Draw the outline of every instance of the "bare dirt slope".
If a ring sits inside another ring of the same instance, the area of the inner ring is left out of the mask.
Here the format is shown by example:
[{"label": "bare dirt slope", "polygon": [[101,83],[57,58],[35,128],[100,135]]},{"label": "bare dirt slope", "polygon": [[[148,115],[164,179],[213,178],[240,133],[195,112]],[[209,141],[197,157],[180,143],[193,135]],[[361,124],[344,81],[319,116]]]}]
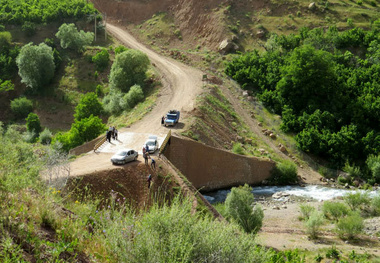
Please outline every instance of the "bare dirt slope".
[{"label": "bare dirt slope", "polygon": [[202,91],[202,72],[171,59],[162,56],[147,48],[126,31],[120,27],[111,24],[107,24],[107,31],[125,45],[131,48],[140,50],[148,55],[152,64],[154,64],[163,77],[162,81],[163,87],[157,100],[154,109],[141,120],[128,128],[119,129],[119,140],[108,143],[102,148],[101,153],[88,153],[88,155],[77,159],[71,164],[72,175],[79,175],[93,172],[100,169],[112,169],[110,158],[118,149],[125,148],[132,148],[140,151],[149,134],[155,134],[162,140],[169,130],[160,124],[161,117],[169,110],[176,109],[181,111],[180,123],[174,129],[182,128],[187,124],[182,121],[188,116],[188,112],[193,111],[196,96]]}]

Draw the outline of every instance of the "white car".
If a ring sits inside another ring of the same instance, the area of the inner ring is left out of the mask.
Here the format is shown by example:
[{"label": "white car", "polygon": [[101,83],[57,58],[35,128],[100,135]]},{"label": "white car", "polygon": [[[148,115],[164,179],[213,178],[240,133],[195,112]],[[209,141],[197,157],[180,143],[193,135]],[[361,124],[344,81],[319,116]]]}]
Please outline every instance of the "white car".
[{"label": "white car", "polygon": [[148,147],[147,151],[150,153],[154,153],[159,147],[159,144],[157,140],[157,136],[149,136],[147,141],[144,143],[143,147],[147,148]]},{"label": "white car", "polygon": [[111,157],[111,160],[112,164],[124,164],[128,162],[136,160],[138,157],[138,152],[132,149],[125,149],[118,151],[116,154]]}]

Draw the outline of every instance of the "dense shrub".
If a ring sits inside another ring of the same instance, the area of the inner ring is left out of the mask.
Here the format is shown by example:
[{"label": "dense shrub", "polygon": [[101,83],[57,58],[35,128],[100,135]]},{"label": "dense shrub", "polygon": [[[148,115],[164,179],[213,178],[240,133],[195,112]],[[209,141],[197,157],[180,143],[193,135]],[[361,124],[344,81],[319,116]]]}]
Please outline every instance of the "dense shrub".
[{"label": "dense shrub", "polygon": [[2,0],[0,3],[0,10],[2,10],[2,16],[0,16],[0,23],[9,24],[21,24],[27,21],[38,23],[46,23],[54,21],[61,21],[64,19],[83,18],[89,15],[99,13],[92,4],[84,2],[80,0],[61,0],[57,1],[47,0],[41,0],[37,1],[29,0],[21,0],[17,1],[9,0]]},{"label": "dense shrub", "polygon": [[357,192],[353,193],[347,193],[347,194],[343,196],[343,198],[348,205],[352,210],[361,210],[363,211],[367,209],[370,203],[370,199],[369,194],[368,192]]},{"label": "dense shrub", "polygon": [[129,108],[132,108],[144,99],[144,94],[142,88],[138,85],[133,85],[123,99],[124,99]]},{"label": "dense shrub", "polygon": [[361,233],[364,227],[363,218],[358,214],[360,213],[352,213],[346,217],[340,218],[336,225],[336,230],[340,238],[347,239],[352,239],[356,237],[357,235]]},{"label": "dense shrub", "polygon": [[137,85],[143,86],[144,82],[146,78],[146,72],[150,63],[149,59],[146,54],[145,54],[140,51],[132,49],[130,49],[115,56],[115,60],[111,68],[110,77],[109,76],[110,87],[113,89],[117,89],[125,93],[127,93],[132,86],[136,84]]},{"label": "dense shrub", "polygon": [[73,148],[78,146],[97,137],[101,134],[106,131],[106,125],[102,123],[102,121],[99,117],[91,115],[90,117],[81,119],[80,121],[76,120],[72,125],[70,130],[65,133],[58,133],[53,139],[53,145],[60,141],[63,150],[68,151]]},{"label": "dense shrub", "polygon": [[274,183],[279,185],[294,184],[297,182],[297,168],[296,166],[293,162],[289,161],[284,161],[282,162],[276,164],[276,165],[271,172],[271,179]]},{"label": "dense shrub", "polygon": [[110,59],[109,57],[109,53],[108,53],[107,49],[104,48],[94,56],[92,58],[92,62],[95,63],[97,70],[102,71],[108,67]]},{"label": "dense shrub", "polygon": [[123,99],[123,93],[117,90],[111,90],[110,93],[105,96],[102,101],[104,106],[104,110],[109,114],[112,115],[118,115],[122,112],[127,109],[127,105],[125,105],[125,103]]},{"label": "dense shrub", "polygon": [[21,81],[31,88],[35,90],[44,88],[45,85],[49,84],[52,79],[54,75],[55,68],[54,59],[52,48],[43,43],[37,46],[30,43],[21,48],[21,50],[16,60],[17,65],[19,68],[19,74],[22,79]]},{"label": "dense shrub", "polygon": [[319,230],[323,223],[323,219],[322,214],[321,214],[317,211],[313,211],[310,215],[310,216],[305,223],[306,229],[307,227],[307,232],[310,238],[315,239],[319,236],[318,235]]},{"label": "dense shrub", "polygon": [[312,206],[307,204],[300,204],[299,206],[301,214],[302,219],[306,220],[307,221],[312,213],[315,211],[315,207]]},{"label": "dense shrub", "polygon": [[371,214],[374,216],[379,216],[380,214],[380,194],[378,194],[374,196],[371,200],[370,206]]},{"label": "dense shrub", "polygon": [[[369,154],[380,154],[380,120],[379,109],[380,93],[378,92],[380,80],[377,73],[380,69],[379,61],[380,57],[378,39],[379,30],[377,26],[370,31],[354,28],[340,33],[336,27],[330,27],[327,31],[320,28],[301,28],[298,35],[279,36],[272,34],[265,45],[267,51],[260,53],[256,50],[236,56],[227,65],[225,72],[239,83],[245,89],[253,91],[269,110],[282,115],[281,130],[295,133],[295,139],[300,149],[327,159],[337,168],[342,168],[347,160],[351,165],[350,173],[365,177],[365,169],[359,169]],[[374,167],[372,173],[376,174],[369,182],[373,183],[380,182],[380,170]],[[353,50],[362,50],[355,54]],[[364,54],[368,59],[362,59]]]},{"label": "dense shrub", "polygon": [[125,46],[121,46],[121,45],[117,47],[116,47],[114,51],[115,51],[115,55],[116,55],[128,50]]},{"label": "dense shrub", "polygon": [[349,214],[350,213],[350,209],[344,203],[328,201],[326,201],[323,203],[322,210],[323,214],[326,218],[331,219],[337,221],[341,218]]},{"label": "dense shrub", "polygon": [[49,129],[45,128],[40,134],[39,136],[40,140],[41,143],[44,144],[50,144],[52,140],[53,134],[52,136],[52,132]]},{"label": "dense shrub", "polygon": [[27,21],[22,25],[22,30],[25,34],[25,35],[29,37],[35,35],[36,33],[36,27],[35,23]]},{"label": "dense shrub", "polygon": [[78,31],[76,27],[73,23],[69,24],[63,23],[56,34],[56,38],[60,39],[60,44],[63,49],[68,49],[66,48],[72,49],[78,52],[82,52],[84,50],[85,46],[91,44],[94,38],[94,33],[90,32],[85,32],[82,30]]},{"label": "dense shrub", "polygon": [[37,114],[33,113],[29,113],[29,114],[26,119],[26,125],[27,129],[29,132],[33,132],[37,134],[38,135],[41,131],[41,126],[39,118]]},{"label": "dense shrub", "polygon": [[92,92],[85,94],[80,100],[78,104],[75,109],[74,119],[79,121],[92,115],[96,116],[100,116],[103,112],[103,106],[99,100],[96,94]]},{"label": "dense shrub", "polygon": [[230,193],[228,194],[225,202],[226,210],[228,217],[234,221],[238,224],[248,233],[257,233],[261,228],[264,215],[261,207],[257,206],[253,206],[254,198],[252,192],[252,188],[245,184],[245,185],[237,188],[235,187],[232,188]]},{"label": "dense shrub", "polygon": [[14,113],[17,118],[23,118],[27,117],[29,113],[33,111],[33,102],[30,100],[24,97],[19,97],[21,98],[17,98],[11,101],[11,104],[10,104],[12,112]]}]

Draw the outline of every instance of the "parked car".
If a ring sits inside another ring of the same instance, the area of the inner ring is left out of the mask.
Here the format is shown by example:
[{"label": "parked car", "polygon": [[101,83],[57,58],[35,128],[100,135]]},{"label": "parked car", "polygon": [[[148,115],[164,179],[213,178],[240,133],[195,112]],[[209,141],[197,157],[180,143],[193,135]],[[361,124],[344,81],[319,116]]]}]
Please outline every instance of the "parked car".
[{"label": "parked car", "polygon": [[167,126],[173,126],[177,123],[178,123],[180,116],[180,111],[174,110],[170,110],[166,115],[166,117],[164,121],[164,125]]},{"label": "parked car", "polygon": [[111,160],[112,164],[124,164],[128,162],[136,160],[138,157],[138,152],[132,149],[125,149],[118,151],[116,154],[111,157]]},{"label": "parked car", "polygon": [[149,146],[148,147],[148,149],[147,149],[149,153],[153,153],[159,148],[159,144],[157,140],[157,136],[149,136],[147,141],[144,143],[143,147]]}]

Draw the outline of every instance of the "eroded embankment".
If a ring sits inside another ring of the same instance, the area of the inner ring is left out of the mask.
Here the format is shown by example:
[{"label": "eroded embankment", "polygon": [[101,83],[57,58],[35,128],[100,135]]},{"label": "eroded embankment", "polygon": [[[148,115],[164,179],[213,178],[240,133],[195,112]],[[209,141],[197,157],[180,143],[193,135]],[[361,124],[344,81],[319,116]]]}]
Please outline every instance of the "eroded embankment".
[{"label": "eroded embankment", "polygon": [[175,167],[179,169],[196,188],[208,191],[244,184],[257,184],[264,180],[269,178],[271,171],[274,167],[275,163],[268,159],[254,157],[250,157],[234,154],[230,152],[218,149],[184,138],[172,136],[170,140],[170,144],[166,147],[164,154],[172,162]]},{"label": "eroded embankment", "polygon": [[[70,178],[66,187],[68,191],[72,191],[79,198],[83,198],[88,194],[99,200],[105,200],[110,198],[112,194],[117,196],[117,199],[124,200],[134,208],[142,208],[149,207],[153,202],[153,200],[170,200],[179,189],[178,184],[172,177],[172,175],[158,162],[157,170],[152,170],[149,166],[139,162],[133,162],[125,165],[117,166],[113,169],[102,170],[95,172],[75,177]],[[150,188],[148,188],[147,176],[152,173],[153,180]]]}]

